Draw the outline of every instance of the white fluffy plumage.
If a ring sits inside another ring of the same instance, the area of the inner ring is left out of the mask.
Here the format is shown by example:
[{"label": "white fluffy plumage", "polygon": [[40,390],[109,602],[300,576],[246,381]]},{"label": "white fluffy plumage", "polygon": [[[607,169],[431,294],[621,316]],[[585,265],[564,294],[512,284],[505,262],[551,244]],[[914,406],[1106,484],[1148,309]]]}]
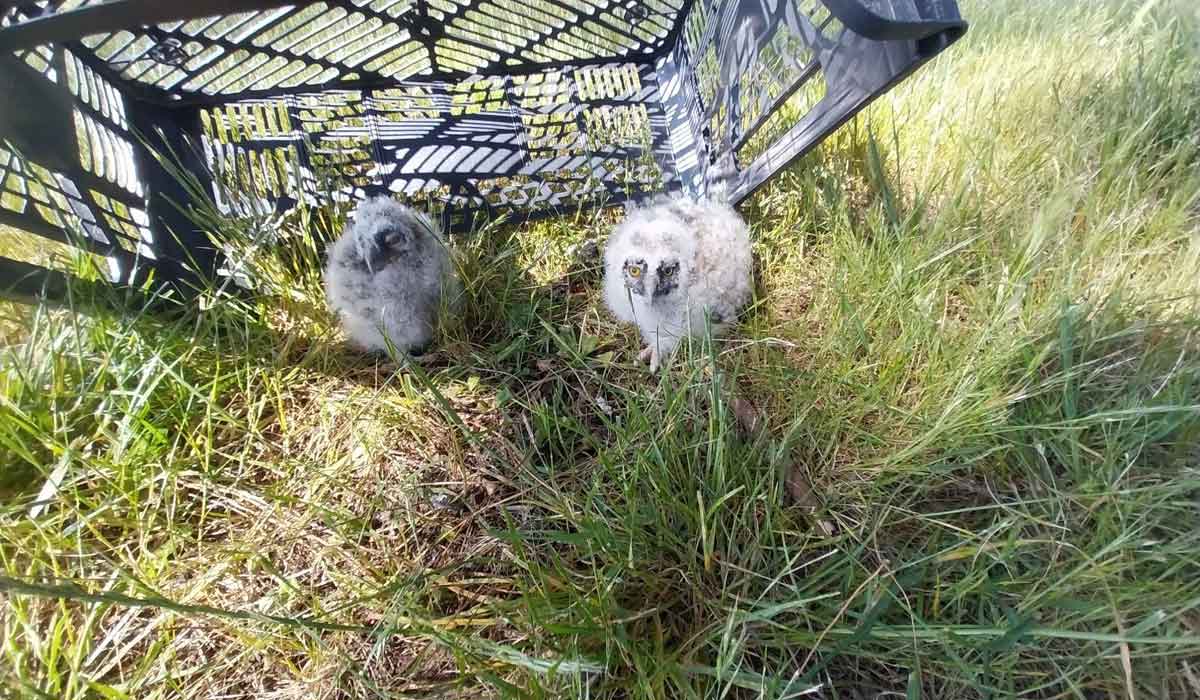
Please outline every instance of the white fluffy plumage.
[{"label": "white fluffy plumage", "polygon": [[650,362],[651,371],[657,371],[664,358],[669,358],[684,337],[702,335],[708,318],[715,335],[725,331],[752,297],[752,256],[748,225],[733,208],[715,199],[669,197],[630,210],[626,219],[612,231],[605,253],[603,293],[605,304],[619,320],[636,324],[646,346],[638,358]]},{"label": "white fluffy plumage", "polygon": [[437,318],[444,294],[453,294],[457,284],[445,239],[424,215],[387,197],[377,197],[360,203],[341,237],[331,246],[325,271],[326,294],[329,305],[337,315],[352,344],[363,350],[387,352],[389,342],[400,353],[420,352],[432,341]]}]

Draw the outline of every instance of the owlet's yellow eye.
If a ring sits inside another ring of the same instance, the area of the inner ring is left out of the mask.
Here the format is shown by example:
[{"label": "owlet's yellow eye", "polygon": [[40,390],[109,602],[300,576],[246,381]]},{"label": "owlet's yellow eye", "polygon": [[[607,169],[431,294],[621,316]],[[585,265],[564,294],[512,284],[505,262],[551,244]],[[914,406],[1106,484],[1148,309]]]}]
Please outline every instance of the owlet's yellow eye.
[{"label": "owlet's yellow eye", "polygon": [[628,271],[630,276],[635,278],[640,277],[641,273],[640,267],[630,267]]}]

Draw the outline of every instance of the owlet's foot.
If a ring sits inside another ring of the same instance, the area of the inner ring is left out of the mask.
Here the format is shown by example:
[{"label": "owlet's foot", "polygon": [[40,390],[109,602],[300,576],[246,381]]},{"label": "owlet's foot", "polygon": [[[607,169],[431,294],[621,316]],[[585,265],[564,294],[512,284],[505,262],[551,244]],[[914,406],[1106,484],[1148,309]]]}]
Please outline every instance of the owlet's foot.
[{"label": "owlet's foot", "polygon": [[638,361],[644,363],[649,362],[649,369],[651,373],[657,372],[660,366],[660,354],[655,346],[649,345],[640,352],[638,356]]}]

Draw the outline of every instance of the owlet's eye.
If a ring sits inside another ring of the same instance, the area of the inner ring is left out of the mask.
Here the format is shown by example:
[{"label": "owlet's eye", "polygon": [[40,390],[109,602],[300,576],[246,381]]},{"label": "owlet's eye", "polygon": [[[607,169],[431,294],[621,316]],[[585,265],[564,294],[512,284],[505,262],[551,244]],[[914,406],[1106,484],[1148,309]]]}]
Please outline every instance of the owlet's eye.
[{"label": "owlet's eye", "polygon": [[640,277],[641,273],[641,268],[636,266],[628,268],[628,272],[630,276],[635,278]]}]

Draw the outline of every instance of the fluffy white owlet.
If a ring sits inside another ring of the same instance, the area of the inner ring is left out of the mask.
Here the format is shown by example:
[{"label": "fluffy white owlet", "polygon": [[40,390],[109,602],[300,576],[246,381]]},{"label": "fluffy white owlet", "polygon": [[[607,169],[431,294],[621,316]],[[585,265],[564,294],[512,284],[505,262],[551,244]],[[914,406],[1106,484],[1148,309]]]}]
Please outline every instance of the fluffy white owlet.
[{"label": "fluffy white owlet", "polygon": [[752,257],[748,226],[733,208],[714,199],[663,198],[630,211],[625,221],[614,229],[605,252],[603,293],[606,305],[618,319],[636,324],[646,346],[638,357],[642,361],[649,360],[652,373],[674,352],[684,337],[703,335],[707,318],[715,335],[726,330],[752,295]]},{"label": "fluffy white owlet", "polygon": [[399,353],[415,353],[424,350],[433,339],[435,325],[444,294],[455,294],[457,284],[445,239],[424,215],[386,197],[377,197],[360,203],[341,237],[331,247],[325,272],[326,295],[329,305],[335,311],[352,344],[363,350],[386,352],[388,340]]}]

